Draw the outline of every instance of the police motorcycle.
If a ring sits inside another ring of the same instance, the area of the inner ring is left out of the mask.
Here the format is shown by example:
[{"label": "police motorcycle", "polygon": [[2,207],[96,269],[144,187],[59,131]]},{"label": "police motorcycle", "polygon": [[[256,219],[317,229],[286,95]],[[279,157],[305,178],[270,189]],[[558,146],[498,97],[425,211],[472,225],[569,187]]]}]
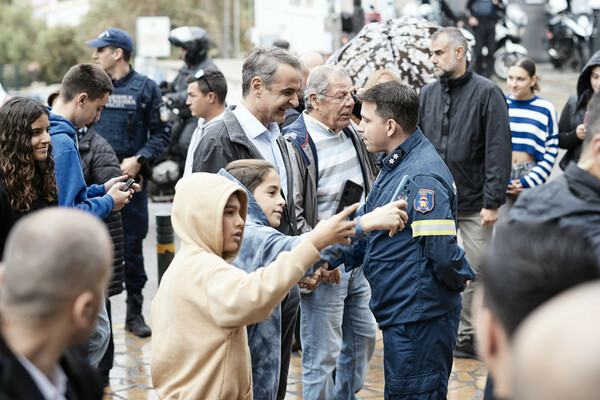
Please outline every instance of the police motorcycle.
[{"label": "police motorcycle", "polygon": [[507,5],[503,17],[498,20],[495,27],[495,44],[496,49],[493,55],[494,65],[494,73],[501,79],[506,79],[508,74],[509,67],[518,59],[527,56],[528,52],[526,48],[519,44],[525,35],[528,17],[519,4],[512,3]]},{"label": "police motorcycle", "polygon": [[547,17],[546,47],[550,60],[554,67],[558,69],[568,65],[577,70],[583,67],[591,55],[590,41],[594,31],[593,20],[593,10],[587,0],[571,0],[569,8],[568,0],[549,0],[546,7]]},{"label": "police motorcycle", "polygon": [[182,175],[188,148],[193,133],[197,125],[198,119],[192,116],[189,108],[185,103],[187,96],[187,84],[185,80],[188,76],[196,73],[200,69],[211,68],[218,69],[207,53],[211,44],[206,29],[194,26],[184,26],[173,29],[170,33],[168,39],[173,45],[182,49],[181,54],[184,64],[172,82],[161,82],[160,87],[162,95],[166,98],[172,124],[171,143],[161,159],[157,161],[152,171],[152,180],[149,186],[149,195],[155,201],[169,201],[173,196],[175,184]]}]

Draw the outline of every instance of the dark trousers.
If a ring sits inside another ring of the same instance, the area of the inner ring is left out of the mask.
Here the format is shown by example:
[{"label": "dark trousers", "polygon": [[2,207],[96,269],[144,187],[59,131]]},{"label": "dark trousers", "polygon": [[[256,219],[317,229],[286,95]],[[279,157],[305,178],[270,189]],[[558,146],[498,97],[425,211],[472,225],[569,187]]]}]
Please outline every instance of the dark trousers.
[{"label": "dark trousers", "polygon": [[147,276],[145,271],[142,245],[148,231],[148,191],[147,182],[143,182],[142,191],[133,195],[129,204],[125,205],[121,211],[123,221],[124,241],[124,258],[125,260],[124,273],[125,286],[128,293],[136,294],[140,294],[147,280]]},{"label": "dark trousers", "polygon": [[381,328],[383,337],[384,351],[385,400],[446,400],[448,384],[453,362],[453,352],[456,341],[462,305],[439,317],[428,320],[396,325]]},{"label": "dark trousers", "polygon": [[103,373],[106,373],[111,370],[113,366],[114,354],[114,345],[112,325],[111,304],[107,295],[106,300],[106,306],[108,317],[110,324],[110,335],[109,344],[107,349],[98,366],[98,370]]},{"label": "dark trousers", "polygon": [[287,386],[287,381],[292,350],[293,337],[295,329],[300,300],[300,295],[298,285],[295,285],[290,291],[288,295],[281,304],[281,322],[282,326],[281,337],[281,365],[279,385],[277,397],[278,400],[283,400],[285,397]]},{"label": "dark trousers", "polygon": [[[496,20],[494,19],[479,18],[479,22],[478,26],[474,27],[474,34],[476,42],[473,53],[475,65],[475,72],[488,78],[491,77],[493,70],[493,54],[495,50],[495,28]],[[488,51],[486,56],[482,56],[482,47],[487,47]]]}]

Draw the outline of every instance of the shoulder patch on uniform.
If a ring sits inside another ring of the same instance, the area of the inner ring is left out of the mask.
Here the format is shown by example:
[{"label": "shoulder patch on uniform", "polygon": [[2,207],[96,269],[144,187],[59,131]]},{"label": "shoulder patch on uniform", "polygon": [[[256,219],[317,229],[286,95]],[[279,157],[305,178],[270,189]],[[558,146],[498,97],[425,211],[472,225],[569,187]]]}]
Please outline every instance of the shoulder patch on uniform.
[{"label": "shoulder patch on uniform", "polygon": [[161,121],[164,122],[168,122],[170,118],[168,109],[166,105],[164,104],[162,104],[158,109]]},{"label": "shoulder patch on uniform", "polygon": [[414,200],[413,206],[415,210],[420,212],[424,214],[434,209],[434,203],[435,191],[427,189],[419,189],[419,190]]}]

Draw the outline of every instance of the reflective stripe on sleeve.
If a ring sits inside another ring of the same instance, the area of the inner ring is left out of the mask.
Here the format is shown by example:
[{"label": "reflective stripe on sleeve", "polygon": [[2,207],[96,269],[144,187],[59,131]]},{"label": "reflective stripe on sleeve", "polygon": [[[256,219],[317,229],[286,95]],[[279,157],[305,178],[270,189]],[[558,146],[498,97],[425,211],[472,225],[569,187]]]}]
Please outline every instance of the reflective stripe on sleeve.
[{"label": "reflective stripe on sleeve", "polygon": [[413,237],[424,236],[456,235],[456,227],[454,219],[441,219],[439,220],[426,220],[414,221],[411,225],[413,232]]}]

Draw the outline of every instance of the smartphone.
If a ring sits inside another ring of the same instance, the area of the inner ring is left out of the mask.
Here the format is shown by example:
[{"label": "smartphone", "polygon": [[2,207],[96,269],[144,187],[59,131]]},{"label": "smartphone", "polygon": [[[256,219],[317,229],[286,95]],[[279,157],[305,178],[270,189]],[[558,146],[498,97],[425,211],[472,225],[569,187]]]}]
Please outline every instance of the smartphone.
[{"label": "smartphone", "polygon": [[400,183],[393,196],[391,202],[402,199],[408,202],[408,207],[404,210],[408,213],[411,209],[413,205],[414,200],[418,192],[419,187],[408,175],[404,175],[402,178]]},{"label": "smartphone", "polygon": [[[350,180],[346,180],[342,189],[338,196],[337,201],[338,205],[335,213],[338,213],[348,206],[349,206],[360,201],[364,190],[363,187]],[[349,216],[350,220],[354,218],[354,212]]]},{"label": "smartphone", "polygon": [[125,183],[123,187],[120,190],[124,192],[128,191],[133,183],[134,183],[134,179],[133,178],[129,178]]}]

